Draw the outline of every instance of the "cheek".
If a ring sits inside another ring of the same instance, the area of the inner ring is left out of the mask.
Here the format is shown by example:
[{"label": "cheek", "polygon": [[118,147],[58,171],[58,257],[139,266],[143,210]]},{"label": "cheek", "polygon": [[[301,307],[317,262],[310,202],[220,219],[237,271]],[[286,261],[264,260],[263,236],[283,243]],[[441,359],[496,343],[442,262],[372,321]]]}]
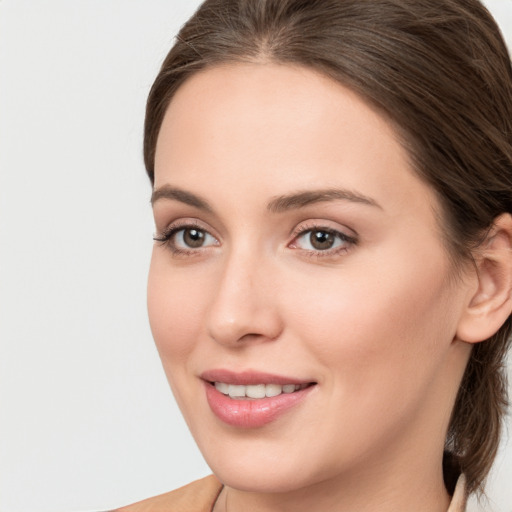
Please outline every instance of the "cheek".
[{"label": "cheek", "polygon": [[417,259],[413,257],[407,259],[389,258],[386,265],[374,263],[387,261],[381,258],[369,258],[357,266],[332,272],[330,276],[312,281],[307,296],[288,291],[286,302],[293,302],[293,322],[287,322],[311,354],[324,365],[332,370],[331,375],[342,376],[352,391],[380,380],[391,385],[402,379],[419,381],[422,373],[432,370],[440,362],[452,339],[456,328],[456,310],[453,306],[453,291],[448,278],[449,273],[444,252],[432,257],[428,265],[418,268]]},{"label": "cheek", "polygon": [[200,285],[201,279],[192,279],[185,273],[170,267],[161,248],[155,248],[151,262],[148,281],[148,314],[153,337],[166,371],[169,365],[182,367],[188,356],[193,351],[201,325],[201,318],[204,318],[203,307],[208,291]]},{"label": "cheek", "polygon": [[[406,432],[408,427],[430,407],[432,391],[438,388],[439,376],[443,374],[446,357],[453,338],[456,310],[451,304],[454,297],[445,272],[444,259],[420,272],[413,260],[409,265],[403,259],[395,265],[362,265],[358,271],[353,267],[348,271],[334,272],[331,278],[311,280],[307,296],[301,296],[289,288],[284,300],[293,306],[288,310],[291,316],[286,323],[293,331],[291,337],[301,348],[302,359],[314,362],[320,376],[319,382],[329,399],[321,416],[328,432],[325,438],[342,439],[328,448],[334,455],[333,466],[343,453],[349,457],[353,448],[365,446],[372,451],[377,439],[385,447],[400,433]],[[326,453],[326,460],[331,460],[330,455]],[[437,410],[440,403],[435,400]]]}]

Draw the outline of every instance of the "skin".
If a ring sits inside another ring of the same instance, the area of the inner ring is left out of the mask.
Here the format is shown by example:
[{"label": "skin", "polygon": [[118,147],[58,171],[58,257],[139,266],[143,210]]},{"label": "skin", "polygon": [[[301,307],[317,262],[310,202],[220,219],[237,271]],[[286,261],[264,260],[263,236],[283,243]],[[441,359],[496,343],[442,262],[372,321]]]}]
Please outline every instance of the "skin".
[{"label": "skin", "polygon": [[[168,242],[155,242],[149,277],[148,302],[151,328],[170,384],[189,427],[209,465],[225,486],[215,509],[263,511],[446,511],[450,501],[442,481],[441,460],[446,432],[457,389],[470,353],[470,344],[461,341],[456,333],[479,286],[474,279],[455,279],[435,213],[441,211],[433,190],[417,177],[389,122],[351,91],[312,70],[268,63],[250,63],[215,67],[194,75],[178,90],[165,115],[156,150],[154,216],[158,238],[174,225],[178,229],[191,224],[204,231],[205,244],[196,248],[187,247],[180,231]],[[256,429],[242,429],[223,424],[209,409],[200,373],[215,368],[264,371],[317,383],[306,399],[271,423]],[[303,191],[346,190],[360,199],[327,197],[306,205],[289,204],[278,211],[267,206],[278,198]],[[312,228],[341,232],[352,241],[337,237],[334,249],[315,250],[308,239]],[[182,190],[201,200],[195,204],[184,194],[168,193],[169,188]]]}]

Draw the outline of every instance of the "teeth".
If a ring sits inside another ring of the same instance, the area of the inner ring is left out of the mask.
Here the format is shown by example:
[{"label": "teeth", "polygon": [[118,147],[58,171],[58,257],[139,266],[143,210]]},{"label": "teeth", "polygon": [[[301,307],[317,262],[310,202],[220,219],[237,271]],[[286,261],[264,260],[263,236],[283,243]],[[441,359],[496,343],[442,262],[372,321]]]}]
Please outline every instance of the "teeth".
[{"label": "teeth", "polygon": [[266,395],[266,387],[263,383],[258,385],[250,385],[246,386],[246,396],[250,398],[264,398]]},{"label": "teeth", "polygon": [[220,382],[216,382],[215,385],[216,389],[222,393],[226,395],[229,394],[229,385],[225,383]]},{"label": "teeth", "polygon": [[277,396],[281,394],[284,388],[280,385],[274,384],[266,384],[265,387],[265,393],[267,397],[272,397]]},{"label": "teeth", "polygon": [[228,395],[232,398],[246,398],[244,397],[255,399],[278,396],[282,393],[292,393],[308,386],[306,384],[299,385],[297,384],[288,384],[284,385],[272,384],[242,385],[237,385],[220,382],[215,382],[214,384],[216,389],[224,395]]},{"label": "teeth", "polygon": [[230,397],[246,397],[245,388],[247,388],[243,385],[232,385],[230,384],[228,388],[228,393]]}]

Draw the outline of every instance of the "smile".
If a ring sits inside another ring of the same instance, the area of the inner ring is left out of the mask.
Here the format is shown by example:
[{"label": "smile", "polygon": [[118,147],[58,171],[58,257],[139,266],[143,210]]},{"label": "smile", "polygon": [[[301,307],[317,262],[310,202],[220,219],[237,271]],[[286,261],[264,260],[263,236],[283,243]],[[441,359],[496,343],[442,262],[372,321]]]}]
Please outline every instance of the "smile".
[{"label": "smile", "polygon": [[254,384],[248,385],[230,384],[223,382],[215,382],[214,385],[217,390],[224,395],[228,396],[233,399],[258,399],[275,397],[284,393],[287,394],[293,393],[309,386],[309,384],[286,384],[282,385],[278,384]]},{"label": "smile", "polygon": [[295,410],[301,405],[316,387],[316,382],[254,371],[234,372],[227,370],[211,370],[201,374],[207,402],[212,413],[223,423],[235,428],[250,429],[262,427],[267,424],[273,422]]}]

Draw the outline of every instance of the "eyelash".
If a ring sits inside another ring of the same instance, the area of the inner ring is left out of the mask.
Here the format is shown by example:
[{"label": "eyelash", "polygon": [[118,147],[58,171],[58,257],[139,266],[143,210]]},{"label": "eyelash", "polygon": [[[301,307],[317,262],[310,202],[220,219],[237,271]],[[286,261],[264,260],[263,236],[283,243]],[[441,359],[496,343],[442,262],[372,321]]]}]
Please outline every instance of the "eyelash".
[{"label": "eyelash", "polygon": [[300,249],[303,253],[309,257],[320,259],[320,258],[331,257],[331,258],[348,252],[352,246],[358,245],[358,240],[357,236],[352,236],[338,230],[318,224],[312,224],[310,225],[302,226],[292,233],[293,239],[290,246],[296,245],[298,239],[310,233],[315,232],[325,233],[335,237],[344,243],[344,246],[323,250],[314,250]]},{"label": "eyelash", "polygon": [[[181,231],[190,230],[196,230],[207,234],[213,238],[217,239],[212,235],[202,226],[198,223],[187,221],[186,222],[173,224],[167,228],[159,235],[154,236],[153,240],[160,243],[160,244],[168,247],[171,251],[173,255],[178,256],[182,255],[185,256],[192,256],[198,254],[198,249],[191,248],[189,249],[184,249],[177,246],[174,239],[175,235]],[[203,250],[207,247],[203,248]]]},{"label": "eyelash", "polygon": [[[358,238],[328,227],[316,224],[299,227],[292,233],[293,239],[288,247],[296,246],[298,240],[309,233],[315,232],[325,233],[333,236],[340,240],[347,245],[333,249],[319,250],[312,250],[296,248],[309,257],[316,258],[331,257],[346,253],[351,247],[358,244]],[[165,229],[162,234],[154,236],[153,240],[169,247],[173,255],[180,256],[180,255],[187,256],[197,255],[200,249],[206,249],[211,246],[196,248],[184,249],[177,246],[174,239],[175,235],[184,230],[197,230],[208,235],[216,240],[217,239],[198,223],[188,221],[181,223],[176,223]]]}]

